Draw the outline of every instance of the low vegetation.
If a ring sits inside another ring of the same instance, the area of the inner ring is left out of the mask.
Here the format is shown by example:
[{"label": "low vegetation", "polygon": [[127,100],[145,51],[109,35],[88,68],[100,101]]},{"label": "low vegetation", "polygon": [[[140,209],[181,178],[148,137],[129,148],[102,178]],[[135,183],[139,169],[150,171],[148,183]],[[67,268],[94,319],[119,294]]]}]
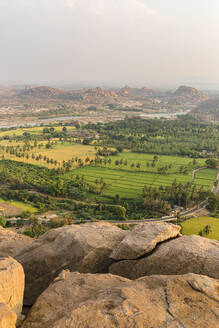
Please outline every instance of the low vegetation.
[{"label": "low vegetation", "polygon": [[[203,217],[193,218],[186,220],[185,221],[181,223],[182,229],[182,233],[185,235],[190,235],[194,234],[198,235],[199,234],[205,237],[217,240],[219,240],[219,218],[209,217],[205,216]],[[208,227],[208,229],[205,228]]]}]

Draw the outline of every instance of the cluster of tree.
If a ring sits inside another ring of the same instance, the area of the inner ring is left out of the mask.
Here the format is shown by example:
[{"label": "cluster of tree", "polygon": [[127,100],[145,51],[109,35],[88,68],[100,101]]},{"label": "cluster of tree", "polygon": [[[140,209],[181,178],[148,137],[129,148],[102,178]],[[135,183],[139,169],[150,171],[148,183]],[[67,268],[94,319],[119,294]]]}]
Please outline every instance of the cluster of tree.
[{"label": "cluster of tree", "polygon": [[207,237],[212,231],[212,230],[210,225],[206,225],[203,229],[200,230],[198,234],[201,236],[203,236]]},{"label": "cluster of tree", "polygon": [[219,211],[219,194],[217,194],[211,193],[210,198],[209,196],[207,208],[210,212],[214,213],[218,213]]},{"label": "cluster of tree", "polygon": [[166,187],[160,186],[159,188],[145,187],[143,189],[143,203],[146,202],[147,204],[153,201],[164,201],[168,203],[172,207],[175,205],[181,206],[186,208],[194,205],[204,200],[209,196],[210,192],[205,191],[202,187],[199,189],[194,185],[192,183],[188,183],[184,185],[178,184],[175,180],[170,186],[164,186]]},{"label": "cluster of tree", "polygon": [[85,183],[84,178],[76,176],[70,177],[58,173],[57,170],[51,169],[44,167],[39,167],[34,165],[28,164],[22,162],[18,162],[7,160],[2,160],[0,163],[0,179],[2,183],[9,185],[11,189],[16,190],[31,190],[36,191],[50,195],[55,196],[72,197],[72,195],[75,195],[76,199],[86,198],[86,192],[88,189],[89,185]]},{"label": "cluster of tree", "polygon": [[107,147],[117,147],[118,145],[123,148],[130,149],[137,152],[176,155],[186,155],[194,158],[199,157],[209,157],[210,154],[214,156],[219,152],[219,146],[218,142],[219,134],[219,127],[215,125],[200,123],[192,118],[186,119],[168,120],[162,119],[158,120],[137,118],[128,118],[122,121],[110,122],[106,124],[101,123],[95,124],[88,124],[86,128],[96,131],[100,134],[99,145]]}]

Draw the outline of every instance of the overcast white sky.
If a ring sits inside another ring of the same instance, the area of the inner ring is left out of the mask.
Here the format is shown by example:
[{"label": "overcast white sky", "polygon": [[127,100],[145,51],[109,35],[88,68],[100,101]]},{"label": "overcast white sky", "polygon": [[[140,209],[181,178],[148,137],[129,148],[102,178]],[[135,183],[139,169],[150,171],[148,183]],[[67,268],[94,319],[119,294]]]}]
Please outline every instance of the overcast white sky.
[{"label": "overcast white sky", "polygon": [[113,84],[122,84],[169,87],[184,83],[205,85],[219,83],[219,0],[0,0],[0,82],[50,83],[89,83],[94,85]]}]

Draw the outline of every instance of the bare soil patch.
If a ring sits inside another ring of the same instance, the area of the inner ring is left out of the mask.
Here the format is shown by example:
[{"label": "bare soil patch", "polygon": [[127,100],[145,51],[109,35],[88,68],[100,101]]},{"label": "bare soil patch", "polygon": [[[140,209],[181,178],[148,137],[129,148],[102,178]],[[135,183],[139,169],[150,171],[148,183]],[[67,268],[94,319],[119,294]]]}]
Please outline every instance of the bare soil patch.
[{"label": "bare soil patch", "polygon": [[13,205],[4,203],[0,203],[0,207],[4,209],[4,214],[10,216],[16,216],[21,214],[23,210]]}]

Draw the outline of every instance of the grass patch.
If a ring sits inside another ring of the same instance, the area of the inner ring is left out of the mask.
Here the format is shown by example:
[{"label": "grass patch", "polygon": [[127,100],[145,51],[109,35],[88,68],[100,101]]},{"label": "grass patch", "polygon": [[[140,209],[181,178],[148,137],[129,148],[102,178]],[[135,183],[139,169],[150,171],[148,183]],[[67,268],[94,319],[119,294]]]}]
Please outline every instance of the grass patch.
[{"label": "grass patch", "polygon": [[[29,159],[23,158],[19,158],[15,156],[8,153],[4,153],[5,159],[9,159],[12,160],[46,167],[51,168],[55,166],[50,164],[49,164],[42,159],[38,161],[32,159],[31,155],[34,154],[36,158],[40,153],[42,156],[42,158],[45,156],[50,159],[56,160],[60,165],[63,160],[67,161],[77,157],[84,161],[88,156],[91,159],[95,159],[96,151],[94,147],[80,144],[68,143],[60,143],[49,149],[44,148],[40,149],[36,148],[29,152]],[[8,141],[0,143],[6,145],[10,145]],[[45,144],[45,141],[39,143]],[[10,143],[14,146],[15,144]],[[22,143],[19,144],[23,145]]]},{"label": "grass patch", "polygon": [[194,234],[198,235],[199,231],[203,229],[206,225],[210,225],[211,227],[212,232],[206,237],[208,238],[218,240],[219,240],[219,218],[209,217],[203,216],[205,217],[201,217],[189,219],[181,223],[182,229],[182,233],[185,235],[190,235]]},{"label": "grass patch", "polygon": [[[127,152],[125,152],[119,155],[111,157],[111,163],[89,166],[75,170],[69,174],[73,174],[84,175],[85,179],[88,183],[94,184],[96,179],[102,178],[107,185],[107,189],[103,194],[107,196],[114,196],[118,194],[123,198],[138,198],[141,194],[144,186],[155,188],[169,186],[176,180],[177,183],[184,185],[188,182],[192,182],[192,172],[197,166],[202,167],[205,163],[205,159],[197,159],[196,167],[192,165],[192,159],[187,157],[173,156],[159,156],[159,160],[154,168],[151,166],[154,156],[150,154],[142,154]],[[203,187],[204,190],[210,190],[216,177],[217,169],[202,169],[196,173],[195,178],[193,183],[199,188]],[[171,167],[166,174],[162,174],[158,173],[158,168],[171,164]],[[187,166],[189,167],[188,173],[186,174],[179,173],[180,166]],[[119,165],[115,164],[116,160],[120,161],[122,158],[123,164]],[[140,168],[136,168],[136,163],[140,163]],[[127,165],[124,165],[124,160],[127,160]],[[135,167],[131,166],[135,163]],[[148,167],[146,163],[149,163]]]},{"label": "grass patch", "polygon": [[[42,134],[43,130],[46,126],[41,126],[43,127],[37,126],[36,127],[32,127],[18,128],[4,131],[0,130],[0,137],[7,136],[13,137],[14,136],[19,136],[23,135],[23,133],[27,132],[33,135],[40,134]],[[61,126],[54,126],[55,131],[57,132],[61,132],[63,127]],[[75,130],[75,127],[71,126],[68,126],[67,128],[68,132],[70,130]]]}]

